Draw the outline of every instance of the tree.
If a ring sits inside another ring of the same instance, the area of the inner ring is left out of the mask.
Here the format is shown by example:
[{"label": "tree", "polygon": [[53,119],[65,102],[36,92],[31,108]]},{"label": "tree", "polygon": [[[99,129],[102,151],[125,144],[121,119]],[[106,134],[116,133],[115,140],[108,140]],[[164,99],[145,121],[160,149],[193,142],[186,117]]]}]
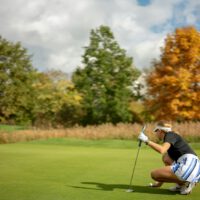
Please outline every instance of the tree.
[{"label": "tree", "polygon": [[72,79],[77,89],[82,95],[83,99],[83,103],[85,110],[85,116],[83,120],[83,124],[99,124],[107,122],[115,123],[122,122],[129,122],[133,119],[129,110],[129,104],[131,97],[131,87],[132,83],[138,75],[138,71],[135,70],[132,65],[132,58],[127,56],[125,50],[121,49],[119,45],[115,40],[114,36],[109,27],[105,26],[101,26],[97,29],[91,31],[90,38],[90,42],[89,46],[85,47],[85,52],[83,56],[83,61],[84,68],[78,68],[74,73]]},{"label": "tree", "polygon": [[59,125],[65,126],[69,126],[79,122],[79,118],[82,111],[80,101],[81,103],[81,97],[75,89],[71,81],[67,80],[66,74],[60,71],[51,70],[51,71],[40,73],[38,73],[38,81],[34,85],[34,89],[37,95],[35,99],[34,113],[35,115],[34,120],[34,125],[39,126],[53,126],[55,127]]},{"label": "tree", "polygon": [[149,112],[154,115],[155,119],[162,119],[183,121],[184,120],[200,120],[200,106],[199,108],[200,100],[200,33],[193,27],[186,27],[184,28],[179,28],[172,34],[167,36],[164,47],[161,54],[160,61],[155,61],[153,64],[153,69],[149,75],[147,79],[148,87],[148,99],[146,100],[146,104],[149,109]]},{"label": "tree", "polygon": [[29,123],[32,113],[34,92],[32,86],[35,80],[36,76],[36,70],[32,66],[31,62],[31,58],[28,54],[26,49],[22,47],[20,43],[13,43],[8,41],[0,36],[0,122],[9,123]]}]

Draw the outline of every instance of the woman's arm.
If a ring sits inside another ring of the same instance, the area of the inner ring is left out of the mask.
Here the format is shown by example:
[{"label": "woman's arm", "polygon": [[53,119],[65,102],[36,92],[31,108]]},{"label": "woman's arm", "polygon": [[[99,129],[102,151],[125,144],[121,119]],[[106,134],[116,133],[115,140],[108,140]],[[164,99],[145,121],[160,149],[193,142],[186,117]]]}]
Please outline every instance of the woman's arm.
[{"label": "woman's arm", "polygon": [[165,154],[170,147],[172,145],[170,143],[166,142],[161,145],[149,140],[147,143],[148,145],[149,146],[156,151],[162,154]]}]

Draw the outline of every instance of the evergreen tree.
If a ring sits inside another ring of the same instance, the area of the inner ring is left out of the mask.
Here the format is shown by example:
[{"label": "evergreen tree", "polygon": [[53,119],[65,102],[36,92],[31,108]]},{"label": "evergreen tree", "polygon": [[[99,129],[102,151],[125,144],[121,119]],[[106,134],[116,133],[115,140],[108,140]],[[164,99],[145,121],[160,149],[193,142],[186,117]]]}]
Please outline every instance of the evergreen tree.
[{"label": "evergreen tree", "polygon": [[83,124],[99,124],[107,122],[110,122],[115,124],[119,122],[129,122],[132,120],[132,116],[129,110],[129,104],[131,97],[131,87],[132,83],[138,75],[138,71],[135,70],[132,65],[132,58],[127,56],[125,50],[121,49],[119,45],[115,40],[114,36],[109,27],[105,26],[101,26],[97,29],[91,31],[90,38],[90,42],[89,46],[85,47],[85,52],[83,56],[83,61],[84,68],[79,68],[74,72],[73,77],[73,81],[78,91],[82,94],[83,98],[83,103],[85,110],[85,116],[83,120]]}]

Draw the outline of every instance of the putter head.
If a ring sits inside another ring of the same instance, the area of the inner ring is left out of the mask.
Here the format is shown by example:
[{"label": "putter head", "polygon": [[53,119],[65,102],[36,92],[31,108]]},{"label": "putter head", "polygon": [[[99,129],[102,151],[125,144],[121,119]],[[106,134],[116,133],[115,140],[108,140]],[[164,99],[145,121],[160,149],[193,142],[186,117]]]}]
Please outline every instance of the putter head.
[{"label": "putter head", "polygon": [[128,189],[127,188],[126,192],[130,193],[135,191],[132,189]]}]

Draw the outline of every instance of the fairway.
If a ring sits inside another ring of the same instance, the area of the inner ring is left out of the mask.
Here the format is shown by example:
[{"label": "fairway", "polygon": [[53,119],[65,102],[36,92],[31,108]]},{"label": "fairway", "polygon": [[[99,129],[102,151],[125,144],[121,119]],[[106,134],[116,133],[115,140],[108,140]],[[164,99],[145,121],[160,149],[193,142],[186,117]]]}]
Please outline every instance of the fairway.
[{"label": "fairway", "polygon": [[[147,188],[147,184],[152,181],[149,174],[151,169],[162,166],[160,155],[143,144],[139,155],[133,182],[134,193],[126,193],[125,191],[128,187],[137,151],[137,142],[121,140],[101,140],[95,141],[87,140],[65,139],[50,139],[50,140],[13,144],[0,145],[0,200],[123,200],[145,199],[152,200],[160,199],[165,200],[186,199],[195,200],[199,199],[200,193],[200,185],[193,189],[192,195],[184,196],[168,191],[168,188],[173,184],[166,184],[160,189]],[[195,144],[193,147],[200,156],[200,144]]]}]

